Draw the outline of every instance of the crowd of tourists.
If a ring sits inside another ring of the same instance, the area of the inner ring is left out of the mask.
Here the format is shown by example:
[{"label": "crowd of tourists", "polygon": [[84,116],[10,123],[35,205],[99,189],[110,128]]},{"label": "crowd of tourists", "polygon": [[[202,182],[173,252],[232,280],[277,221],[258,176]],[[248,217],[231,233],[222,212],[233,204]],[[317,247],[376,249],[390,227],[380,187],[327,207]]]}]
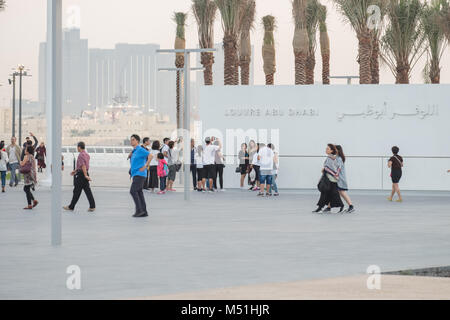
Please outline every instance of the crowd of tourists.
[{"label": "crowd of tourists", "polygon": [[[147,137],[142,139],[135,133],[130,139],[132,150],[129,155],[130,167],[129,173],[132,180],[130,191],[136,207],[134,217],[144,217],[148,215],[144,194],[144,190],[161,195],[176,191],[174,185],[177,174],[182,167],[183,147],[182,137],[173,141],[168,138],[152,141]],[[11,142],[7,147],[4,141],[0,141],[0,160],[1,192],[6,193],[6,175],[10,172],[9,186],[13,188],[18,186],[22,176],[27,205],[24,209],[30,210],[39,205],[33,194],[37,183],[37,172],[42,172],[46,167],[46,148],[43,142],[39,143],[36,137],[31,133],[22,146],[18,146],[15,136],[11,138]],[[263,197],[279,196],[277,181],[280,163],[279,156],[274,144],[257,143],[253,139],[248,143],[242,143],[238,155],[239,164],[235,171],[240,175],[240,189],[256,191],[258,196]],[[339,213],[351,213],[356,210],[348,193],[348,184],[346,172],[346,157],[342,145],[328,144],[325,151],[326,155],[318,185],[320,196],[315,213],[330,213],[333,208],[337,208]],[[225,161],[222,142],[217,137],[207,137],[199,144],[192,138],[190,145],[190,169],[192,176],[192,186],[195,191],[206,193],[224,192],[224,175]],[[74,178],[74,189],[71,203],[62,209],[73,212],[83,190],[89,202],[89,212],[94,212],[96,207],[90,184],[89,168],[90,158],[84,142],[78,142],[77,149],[79,153],[75,167],[71,174]],[[403,201],[399,186],[405,161],[399,154],[399,148],[394,146],[387,164],[391,171],[392,191],[387,200],[399,202]],[[345,210],[344,200],[348,206]]]}]

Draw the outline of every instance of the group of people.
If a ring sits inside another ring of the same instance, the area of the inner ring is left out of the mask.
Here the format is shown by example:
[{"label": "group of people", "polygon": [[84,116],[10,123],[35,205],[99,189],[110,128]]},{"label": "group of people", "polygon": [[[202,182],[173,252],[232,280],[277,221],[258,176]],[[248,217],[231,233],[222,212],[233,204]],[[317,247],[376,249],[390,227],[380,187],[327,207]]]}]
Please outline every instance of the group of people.
[{"label": "group of people", "polygon": [[267,144],[261,143],[257,143],[253,140],[251,140],[248,145],[246,143],[242,143],[238,156],[239,160],[239,167],[236,168],[236,172],[240,174],[240,189],[247,189],[244,185],[246,176],[248,177],[249,190],[258,191],[258,196],[279,196],[277,181],[279,166],[279,157],[278,152],[275,151],[275,146],[271,143]]},{"label": "group of people", "polygon": [[[24,190],[27,200],[27,206],[23,209],[30,210],[37,206],[38,202],[34,197],[33,192],[37,183],[37,172],[45,168],[45,158],[46,154],[45,145],[42,141],[39,147],[37,138],[30,132],[30,137],[26,137],[26,140],[22,146],[18,145],[16,137],[11,137],[11,142],[5,149],[5,141],[0,141],[0,165],[1,187],[2,193],[6,193],[6,175],[9,170],[10,176],[9,187],[17,187],[20,181],[21,174],[23,176],[24,186]],[[35,162],[37,158],[38,163]],[[34,141],[31,140],[32,137]]]}]

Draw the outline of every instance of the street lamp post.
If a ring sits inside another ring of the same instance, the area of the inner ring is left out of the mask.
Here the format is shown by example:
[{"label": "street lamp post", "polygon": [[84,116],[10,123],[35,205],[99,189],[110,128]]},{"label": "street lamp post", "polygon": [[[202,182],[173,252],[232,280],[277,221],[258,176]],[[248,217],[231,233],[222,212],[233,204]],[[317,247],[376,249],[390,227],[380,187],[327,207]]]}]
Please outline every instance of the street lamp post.
[{"label": "street lamp post", "polygon": [[184,93],[183,132],[184,130],[183,140],[184,144],[183,149],[184,171],[184,198],[187,202],[190,198],[190,139],[191,141],[190,126],[190,72],[192,71],[203,70],[203,68],[190,68],[190,53],[197,52],[197,53],[206,52],[211,52],[218,51],[215,49],[164,49],[162,50],[157,50],[157,53],[184,53],[184,59],[185,61],[184,68],[159,68],[158,71],[175,71],[177,72],[182,71],[184,74]]},{"label": "street lamp post", "polygon": [[16,81],[15,79],[16,75],[14,72],[12,75],[12,81],[11,79],[7,79],[9,80],[9,84],[13,86],[12,106],[12,133],[11,137],[14,137],[15,135],[15,99],[16,101],[15,94],[15,85]]},{"label": "street lamp post", "polygon": [[30,76],[27,71],[23,65],[19,65],[16,71],[14,71],[11,75],[13,79],[8,81],[13,85],[13,100],[12,129],[12,136],[15,136],[15,101],[16,103],[15,94],[15,89],[16,77],[19,77],[19,128],[18,132],[19,136],[19,144],[21,147],[22,143],[22,78],[28,76]]}]

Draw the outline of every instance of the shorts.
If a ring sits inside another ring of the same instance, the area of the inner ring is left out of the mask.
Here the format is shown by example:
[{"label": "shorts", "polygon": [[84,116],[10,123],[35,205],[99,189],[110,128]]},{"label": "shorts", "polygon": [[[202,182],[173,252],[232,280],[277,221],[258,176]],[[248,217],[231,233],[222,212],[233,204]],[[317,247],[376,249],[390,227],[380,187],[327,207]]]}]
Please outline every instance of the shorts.
[{"label": "shorts", "polygon": [[272,185],[273,181],[273,175],[261,175],[260,178],[260,184],[263,184]]},{"label": "shorts", "polygon": [[391,174],[392,183],[399,183],[402,176],[402,170],[400,169],[392,169]]},{"label": "shorts", "polygon": [[247,174],[248,169],[248,165],[244,164],[240,164],[239,166],[241,175],[243,175]]},{"label": "shorts", "polygon": [[205,179],[205,172],[204,168],[197,168],[197,181],[203,181],[201,180]]},{"label": "shorts", "polygon": [[169,181],[175,181],[176,175],[176,165],[169,165],[169,169],[168,178]]},{"label": "shorts", "polygon": [[214,179],[216,175],[215,165],[213,164],[211,165],[206,165],[204,166],[205,174],[205,178],[210,179]]}]

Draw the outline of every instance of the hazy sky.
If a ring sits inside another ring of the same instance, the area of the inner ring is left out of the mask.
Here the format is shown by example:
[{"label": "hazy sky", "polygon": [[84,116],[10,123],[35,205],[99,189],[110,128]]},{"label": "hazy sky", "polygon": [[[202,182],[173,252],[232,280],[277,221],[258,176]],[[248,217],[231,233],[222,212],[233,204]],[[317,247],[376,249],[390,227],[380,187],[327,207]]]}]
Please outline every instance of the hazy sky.
[{"label": "hazy sky", "polygon": [[[164,48],[173,48],[175,25],[171,18],[174,11],[190,12],[186,34],[188,47],[196,47],[198,42],[196,23],[191,11],[191,0],[168,0],[164,1],[150,0],[64,0],[64,12],[63,23],[65,27],[70,16],[67,9],[77,5],[80,10],[81,37],[89,39],[89,48],[112,48],[117,42],[140,43],[159,43]],[[1,42],[0,61],[0,106],[10,105],[11,89],[6,82],[12,67],[23,64],[32,70],[33,77],[25,80],[23,94],[25,98],[38,99],[38,61],[39,43],[46,40],[46,0],[8,0],[6,11],[0,12],[0,38]],[[277,54],[277,72],[275,76],[275,84],[294,84],[294,59],[292,51],[293,24],[291,14],[291,0],[257,0],[257,15],[255,28],[252,34],[252,41],[255,46],[255,84],[264,84],[264,75],[262,67],[261,47],[263,32],[261,17],[268,14],[274,15],[277,19],[278,28],[275,35]],[[358,75],[356,36],[349,26],[343,23],[341,17],[336,12],[330,0],[321,0],[329,9],[328,25],[331,44],[331,75]],[[447,48],[442,61],[441,83],[450,83],[450,50]],[[413,72],[412,83],[423,83],[422,73],[424,58]],[[394,83],[394,78],[385,65],[382,69],[381,83]],[[221,42],[223,34],[218,13],[215,31],[215,42]],[[321,81],[320,49],[317,53],[316,80]]]}]

